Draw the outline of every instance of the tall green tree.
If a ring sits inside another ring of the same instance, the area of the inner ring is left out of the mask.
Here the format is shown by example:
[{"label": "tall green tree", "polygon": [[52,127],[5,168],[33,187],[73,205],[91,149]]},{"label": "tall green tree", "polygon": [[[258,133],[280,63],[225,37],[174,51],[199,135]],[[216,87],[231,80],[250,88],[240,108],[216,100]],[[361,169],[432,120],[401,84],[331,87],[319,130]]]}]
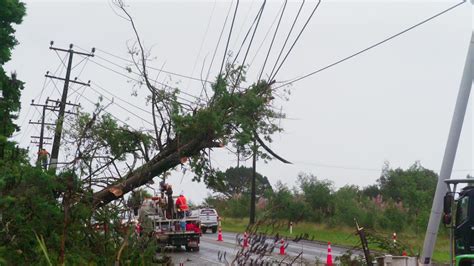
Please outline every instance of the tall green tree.
[{"label": "tall green tree", "polygon": [[[215,192],[220,193],[227,198],[231,198],[237,195],[245,194],[249,194],[250,192],[252,176],[252,168],[240,166],[241,167],[232,167],[228,169],[224,172],[218,174],[216,178],[209,182],[208,182],[207,186]],[[272,189],[267,177],[260,174],[261,173],[256,173],[256,193],[257,197],[263,196],[266,191],[271,191]]]},{"label": "tall green tree", "polygon": [[298,181],[300,184],[300,188],[303,192],[304,198],[310,209],[308,210],[313,218],[319,219],[323,216],[326,216],[330,214],[332,209],[332,199],[333,185],[331,181],[325,180],[318,180],[317,177],[311,174],[306,174],[302,173],[298,175]]},{"label": "tall green tree", "polygon": [[14,132],[20,129],[14,122],[18,115],[21,105],[20,100],[21,92],[24,83],[17,79],[16,74],[7,75],[3,67],[6,62],[10,60],[13,47],[19,43],[14,36],[15,30],[13,24],[20,24],[25,14],[25,4],[17,0],[0,0],[0,90],[2,94],[0,97],[0,160],[8,157],[6,152],[14,153],[13,144],[7,140]]},{"label": "tall green tree", "polygon": [[308,204],[304,201],[304,197],[300,195],[295,191],[293,191],[285,185],[278,181],[275,189],[270,198],[267,210],[270,218],[282,219],[295,222],[308,218],[309,214],[308,209]]},{"label": "tall green tree", "polygon": [[378,181],[381,193],[383,197],[384,201],[392,201],[398,203],[404,211],[392,208],[387,209],[386,217],[394,216],[386,220],[395,224],[400,225],[402,221],[398,222],[395,221],[396,214],[406,213],[406,219],[414,223],[416,233],[426,227],[429,216],[430,209],[433,199],[436,187],[438,176],[434,171],[424,168],[419,162],[415,162],[412,166],[405,170],[399,168],[395,169],[386,169]]},{"label": "tall green tree", "polygon": [[405,170],[400,168],[394,169],[389,169],[378,181],[379,188],[385,201],[390,199],[396,202],[401,202],[405,208],[407,208],[412,215],[423,209],[428,210],[431,205],[436,187],[437,179],[437,175],[434,171],[424,168],[418,161],[409,168]]}]

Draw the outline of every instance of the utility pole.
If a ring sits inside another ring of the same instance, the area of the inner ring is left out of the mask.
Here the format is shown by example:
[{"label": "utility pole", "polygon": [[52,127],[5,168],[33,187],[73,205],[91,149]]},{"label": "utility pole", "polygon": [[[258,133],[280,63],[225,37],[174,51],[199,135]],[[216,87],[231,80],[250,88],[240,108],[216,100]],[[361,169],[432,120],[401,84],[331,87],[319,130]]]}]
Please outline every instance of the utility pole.
[{"label": "utility pole", "polygon": [[73,50],[73,46],[74,45],[70,44],[69,49],[64,49],[53,47],[54,42],[52,40],[50,44],[50,49],[57,51],[65,52],[69,53],[69,56],[65,78],[63,78],[52,76],[47,73],[45,76],[47,77],[64,81],[64,85],[61,100],[59,103],[59,111],[58,118],[56,124],[55,133],[54,137],[49,170],[50,170],[54,173],[56,171],[58,160],[62,131],[64,118],[69,85],[70,81],[72,83],[80,84],[85,86],[89,86],[89,83],[85,83],[74,80],[70,80],[70,78],[72,67],[73,55],[76,54],[84,56],[88,56],[93,57],[95,49],[93,47],[91,53],[86,53],[78,52]]},{"label": "utility pole", "polygon": [[[443,198],[448,189],[444,181],[451,178],[452,171],[461,132],[468,103],[469,98],[474,76],[473,74],[474,46],[474,31],[471,36],[470,43],[467,54],[460,86],[452,119],[449,133],[444,155],[433,202],[430,216],[425,237],[421,259],[422,265],[431,265],[433,261],[431,261],[442,215],[443,209]],[[474,4],[474,0],[471,0],[471,4]]]},{"label": "utility pole", "polygon": [[46,110],[50,107],[55,107],[53,106],[49,106],[48,104],[50,100],[47,98],[45,102],[45,104],[35,104],[33,99],[31,105],[32,106],[42,107],[42,117],[40,122],[35,122],[29,121],[29,124],[34,124],[40,125],[40,135],[39,137],[35,136],[32,136],[32,138],[39,138],[39,141],[35,142],[36,141],[32,141],[31,143],[36,144],[38,144],[38,156],[37,161],[41,160],[40,159],[40,155],[39,153],[44,147],[44,145],[48,145],[52,143],[45,143],[44,140],[47,139],[53,139],[51,138],[45,138],[44,135],[44,128],[47,124],[49,126],[53,126],[56,124],[49,123],[45,123]]},{"label": "utility pole", "polygon": [[255,223],[256,209],[256,169],[257,153],[257,149],[256,138],[254,137],[253,149],[252,172],[251,190],[251,194],[250,205],[251,203],[250,210],[250,215],[249,224],[252,225]]}]

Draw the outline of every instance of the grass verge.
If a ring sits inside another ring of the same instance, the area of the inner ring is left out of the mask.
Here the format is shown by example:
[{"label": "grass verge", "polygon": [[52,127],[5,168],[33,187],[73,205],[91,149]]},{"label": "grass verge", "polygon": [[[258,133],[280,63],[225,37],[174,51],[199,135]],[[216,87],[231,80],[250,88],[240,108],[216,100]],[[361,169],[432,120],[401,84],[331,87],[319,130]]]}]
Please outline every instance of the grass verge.
[{"label": "grass verge", "polygon": [[[310,237],[314,236],[314,240],[326,242],[329,241],[335,245],[349,246],[351,247],[356,246],[359,242],[359,238],[355,234],[355,229],[348,227],[329,227],[323,224],[318,224],[305,222],[301,222],[293,226],[293,234],[290,235],[289,230],[285,229],[276,230],[274,233],[278,233],[282,236],[289,236],[287,237],[295,236],[306,233],[310,235]],[[433,261],[445,263],[449,261],[449,236],[443,234],[439,234],[438,238],[433,256]],[[397,233],[397,239],[404,242],[413,249],[416,254],[421,251],[424,239],[424,234],[418,234],[406,232],[404,233]],[[224,231],[241,233],[245,231],[248,223],[248,218],[226,218],[222,220],[222,227]],[[389,239],[393,232],[386,232],[378,231],[379,234],[386,234]],[[269,228],[261,228],[262,232]]]}]

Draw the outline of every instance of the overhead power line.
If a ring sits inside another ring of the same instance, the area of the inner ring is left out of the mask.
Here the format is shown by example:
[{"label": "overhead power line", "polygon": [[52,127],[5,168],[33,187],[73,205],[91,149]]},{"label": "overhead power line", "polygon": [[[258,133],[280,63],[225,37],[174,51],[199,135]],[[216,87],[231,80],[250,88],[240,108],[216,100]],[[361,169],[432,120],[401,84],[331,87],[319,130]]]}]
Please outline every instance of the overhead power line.
[{"label": "overhead power line", "polygon": [[[108,70],[120,75],[124,77],[126,77],[137,82],[142,82],[141,80],[134,78],[122,73],[112,69],[97,62],[93,60],[90,61]],[[202,100],[200,97],[193,95],[184,91],[181,91],[180,89],[180,93],[191,97],[198,100]],[[167,87],[171,87],[171,86],[165,83],[161,82],[159,82],[155,80],[154,82],[163,86]],[[121,69],[125,70],[124,68],[117,64],[113,62],[106,60],[103,59],[103,60],[112,64],[116,66],[121,68]],[[133,71],[127,71],[141,78],[142,76],[141,74]],[[182,98],[181,98],[182,99],[190,102],[192,102],[186,99]]]},{"label": "overhead power line", "polygon": [[382,170],[382,168],[374,168],[354,167],[350,166],[332,165],[315,162],[309,162],[299,161],[295,161],[294,164],[298,165],[298,164],[314,166],[324,168],[330,168],[346,170],[368,171],[374,171],[381,172]]},{"label": "overhead power line", "polygon": [[95,85],[95,87],[107,93],[113,97],[114,97],[129,105],[138,109],[151,115],[153,113],[148,110],[141,108],[141,107],[131,103],[131,102],[120,97],[112,93],[108,90],[101,86],[95,82],[92,82],[93,85]]},{"label": "overhead power line", "polygon": [[[209,18],[205,32],[203,38],[202,38],[198,54],[196,57],[191,74],[191,76],[194,75],[195,70],[200,56],[203,48],[204,43],[207,38],[208,33],[211,23],[214,13],[217,1],[218,0],[214,0],[214,2],[210,17]],[[189,82],[191,81],[188,81],[188,86],[187,86],[189,89]]]},{"label": "overhead power line", "polygon": [[[365,171],[369,172],[372,171],[378,172],[382,172],[382,167],[380,168],[357,167],[353,166],[337,165],[328,164],[317,162],[297,161],[295,161],[294,164],[299,165],[306,165],[318,167],[323,168],[328,168],[344,170]],[[453,172],[470,172],[474,170],[474,169],[453,169]],[[439,172],[439,168],[438,170],[434,170],[438,172]]]},{"label": "overhead power line", "polygon": [[[245,27],[246,22],[249,21],[249,17],[252,12],[254,6],[257,1],[258,0],[252,0],[247,11],[245,17],[241,20],[243,21],[237,34],[231,50],[234,51],[236,50],[236,45],[238,45],[238,40],[239,42],[242,33]],[[249,0],[245,3],[248,4]]]},{"label": "overhead power line", "polygon": [[[96,48],[96,52],[95,57],[108,62],[117,66],[124,68],[124,67],[115,63],[114,63],[106,58],[101,56],[96,53],[100,52],[108,55],[126,62],[131,64],[135,64],[132,60],[116,55],[102,49],[98,48]],[[166,70],[162,68],[153,67],[148,65],[147,64],[147,68],[150,69],[156,70],[164,73],[167,74],[197,81],[201,82],[212,83],[211,81],[205,80],[191,76],[186,75]],[[77,47],[83,50],[85,50],[79,47]]]},{"label": "overhead power line", "polygon": [[314,14],[320,5],[321,4],[321,0],[319,0],[312,12],[306,21],[304,25],[299,33],[293,43],[284,57],[278,68],[276,70],[272,77],[271,75],[269,81],[271,81],[274,79],[286,60],[297,42],[301,36],[306,27],[312,18]]},{"label": "overhead power line", "polygon": [[290,36],[298,19],[302,9],[305,3],[305,0],[303,0],[303,1],[300,6],[296,16],[289,31],[284,43],[282,47],[275,63],[270,73],[269,77],[273,76],[273,72],[278,64],[278,63]]},{"label": "overhead power line", "polygon": [[229,32],[228,38],[224,52],[223,58],[220,69],[219,74],[220,75],[221,75],[223,68],[227,52],[229,44],[232,34],[234,24],[240,1],[241,0],[237,0],[237,1],[233,17],[231,25]]},{"label": "overhead power line", "polygon": [[[89,61],[99,66],[116,74],[124,77],[137,82],[139,83],[143,83],[141,80],[137,79],[122,73],[109,67],[97,62],[97,61],[90,59]],[[191,94],[187,93],[183,91],[178,91],[181,93],[185,95],[187,95],[194,98],[198,100],[202,100],[202,99],[198,97]],[[189,103],[193,103],[192,101],[179,96],[176,97],[180,99]],[[160,82],[155,82],[166,87],[171,88],[171,86],[167,84]],[[138,75],[137,73],[132,72],[133,74]]]},{"label": "overhead power line", "polygon": [[[255,36],[256,32],[258,28],[259,24],[261,18],[266,4],[266,0],[264,0],[258,15],[257,14],[258,19],[257,19],[255,27],[248,45],[244,58],[241,65],[244,66],[249,52]],[[241,68],[238,75],[234,86],[237,86],[239,82],[239,78],[240,78],[242,72],[242,68]]]},{"label": "overhead power line", "polygon": [[253,27],[257,21],[258,20],[259,20],[263,11],[265,4],[265,0],[264,2],[257,13],[254,19],[245,36],[240,46],[238,51],[235,56],[234,60],[232,64],[235,64],[236,61],[247,39]]},{"label": "overhead power line", "polygon": [[[45,77],[44,76],[44,80],[42,88],[39,94],[35,97],[34,98],[35,101],[39,103],[40,102],[43,95],[43,93],[50,83],[55,81],[53,79],[49,79]],[[29,136],[29,129],[32,125],[28,123],[25,130],[23,130],[16,135],[13,136],[15,137],[21,135],[21,137],[19,141],[21,143],[26,136]],[[37,108],[30,105],[28,105],[28,109],[26,114],[20,124],[20,128],[24,128],[23,127],[28,120],[29,115],[32,108]],[[67,55],[65,55],[63,59],[60,58],[61,63],[59,64],[53,73],[53,75],[56,75],[59,69],[60,70],[61,68],[59,75],[61,75],[63,70],[64,70],[63,65],[64,60],[66,59]]]},{"label": "overhead power line", "polygon": [[[285,0],[283,6],[281,10],[281,13],[274,33],[266,56],[262,67],[259,76],[258,80],[260,80],[262,75],[263,75],[264,69],[273,46],[273,44],[275,39],[283,17],[284,13],[286,9],[287,4],[287,0]],[[268,32],[264,39],[265,41],[266,37],[270,31],[271,27],[270,27]],[[261,45],[257,51],[257,55],[260,49]],[[275,18],[276,19],[278,16]]]},{"label": "overhead power line", "polygon": [[[106,111],[108,110],[103,109],[102,112],[109,114],[109,115],[118,121],[127,126],[131,128],[136,131],[139,131],[133,127],[129,124],[119,118],[111,113],[111,112]],[[96,105],[97,103],[88,98],[89,97],[83,96],[83,98],[93,105]]]},{"label": "overhead power line", "polygon": [[114,104],[126,112],[135,117],[141,120],[150,125],[153,126],[153,124],[145,119],[139,115],[135,114],[137,113],[132,112],[128,109],[117,103],[112,99],[104,95],[98,91],[93,87],[91,86],[90,88],[98,95],[103,97],[108,100],[113,104]]},{"label": "overhead power line", "polygon": [[[221,40],[224,31],[230,14],[233,2],[233,0],[232,0],[231,5],[230,5],[222,28],[219,36],[218,41],[214,50],[213,56],[209,65],[208,71],[206,76],[205,82],[210,83],[208,80],[211,70],[213,63],[219,47]],[[205,89],[205,88],[203,85],[203,89]]]},{"label": "overhead power line", "polygon": [[460,6],[467,1],[463,1],[453,5],[448,8],[429,17],[401,31],[373,44],[368,47],[358,51],[335,62],[325,66],[307,74],[284,83],[281,85],[274,88],[277,89],[304,79],[314,75],[337,65],[355,57],[372,49],[379,46],[412,30],[440,16]]}]

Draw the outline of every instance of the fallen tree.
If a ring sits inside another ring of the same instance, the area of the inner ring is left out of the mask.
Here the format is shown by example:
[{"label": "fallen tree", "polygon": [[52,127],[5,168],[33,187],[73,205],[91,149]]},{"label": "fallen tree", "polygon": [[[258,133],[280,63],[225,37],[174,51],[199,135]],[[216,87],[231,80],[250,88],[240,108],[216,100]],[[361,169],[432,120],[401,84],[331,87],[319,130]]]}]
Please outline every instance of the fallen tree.
[{"label": "fallen tree", "polygon": [[[176,115],[173,120],[175,136],[166,143],[162,145],[162,149],[151,159],[143,165],[130,172],[118,181],[93,195],[93,206],[101,206],[121,197],[126,193],[149,182],[155,177],[179,165],[189,157],[193,168],[199,177],[212,178],[208,176],[212,171],[208,166],[208,161],[203,153],[205,149],[219,147],[232,140],[237,140],[236,146],[247,146],[251,141],[253,132],[258,128],[264,128],[268,132],[279,129],[273,124],[267,124],[261,120],[266,118],[264,113],[268,113],[268,105],[272,98],[270,84],[262,82],[253,86],[242,93],[231,94],[227,89],[218,91],[214,96],[212,103],[209,107],[203,108],[194,113],[183,116]],[[225,86],[223,81],[216,86]]]},{"label": "fallen tree", "polygon": [[[267,159],[271,156],[281,159],[264,144],[263,140],[270,141],[273,133],[281,130],[276,122],[283,116],[272,107],[274,97],[273,82],[259,80],[250,86],[244,87],[246,67],[242,65],[226,64],[209,88],[203,82],[203,89],[209,97],[201,98],[195,103],[184,102],[178,89],[162,84],[158,87],[156,81],[150,80],[147,65],[149,53],[144,48],[132,17],[126,9],[122,1],[115,1],[115,5],[125,14],[124,18],[129,21],[135,33],[136,43],[128,48],[133,64],[128,68],[129,72],[137,71],[141,79],[137,82],[139,86],[144,86],[150,93],[148,99],[151,105],[154,129],[152,134],[132,130],[126,126],[121,127],[109,116],[99,116],[100,112],[107,107],[99,108],[92,116],[84,115],[80,118],[74,135],[77,145],[76,157],[74,163],[76,169],[81,169],[82,175],[86,175],[89,183],[89,191],[95,191],[91,200],[93,207],[100,207],[123,196],[134,189],[152,182],[153,178],[166,173],[188,160],[197,181],[212,182],[217,175],[210,163],[210,153],[213,148],[226,146],[235,149],[239,156],[248,156],[257,150],[253,143],[254,138],[268,152],[259,152],[260,157]],[[122,176],[115,162],[131,160],[129,155],[133,156],[133,163]],[[116,175],[105,178],[96,178],[101,169],[114,167]],[[108,162],[98,168],[94,166],[94,159],[108,157]],[[135,167],[138,160],[146,161],[140,166]],[[91,189],[95,186],[102,189]]]}]

